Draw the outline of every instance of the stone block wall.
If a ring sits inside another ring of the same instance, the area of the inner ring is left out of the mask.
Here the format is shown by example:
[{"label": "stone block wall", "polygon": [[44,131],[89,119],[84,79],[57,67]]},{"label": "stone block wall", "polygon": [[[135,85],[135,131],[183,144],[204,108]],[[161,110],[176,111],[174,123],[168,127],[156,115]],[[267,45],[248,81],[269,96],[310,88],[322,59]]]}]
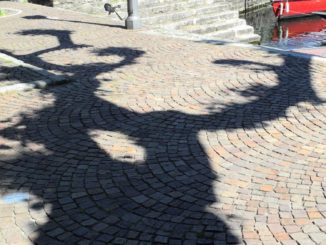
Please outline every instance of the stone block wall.
[{"label": "stone block wall", "polygon": [[259,7],[270,3],[270,0],[230,0],[229,2],[231,3],[231,7],[233,10],[237,10],[241,12],[245,11],[246,9],[249,10],[254,8],[258,8]]},{"label": "stone block wall", "polygon": [[[124,16],[126,16],[127,0],[48,0],[44,2],[50,2],[55,7],[63,8],[91,14],[100,15],[106,15],[103,8],[104,4],[108,2],[114,5],[121,5],[122,9],[121,8],[120,13]],[[230,8],[233,10],[244,11],[245,9],[249,9],[254,8],[261,5],[268,4],[271,0],[227,0],[230,4]],[[140,11],[142,4],[150,5],[151,2],[158,2],[162,3],[167,2],[171,2],[171,0],[139,0]],[[43,2],[45,1],[29,0],[31,2]],[[179,0],[174,0],[177,1]]]},{"label": "stone block wall", "polygon": [[119,0],[53,0],[53,6],[56,7],[73,10],[76,11],[83,12],[91,14],[100,15],[104,15],[106,14],[103,7],[105,3],[109,2],[113,4],[114,5],[118,5],[118,4],[122,6],[122,12],[125,12],[126,10],[127,1]]}]

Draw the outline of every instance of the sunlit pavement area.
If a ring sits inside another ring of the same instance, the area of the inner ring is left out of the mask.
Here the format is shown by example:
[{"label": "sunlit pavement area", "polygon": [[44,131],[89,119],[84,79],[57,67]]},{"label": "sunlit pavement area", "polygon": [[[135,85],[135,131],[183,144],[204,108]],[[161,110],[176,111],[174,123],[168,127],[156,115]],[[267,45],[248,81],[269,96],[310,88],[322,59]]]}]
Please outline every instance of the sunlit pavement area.
[{"label": "sunlit pavement area", "polygon": [[[20,15],[0,19],[0,52],[51,72],[69,77],[70,83],[39,90],[0,94],[0,244],[244,244],[326,244],[326,80],[326,63],[321,60],[293,57],[257,49],[233,46],[213,45],[144,34],[140,31],[127,31],[105,19],[32,5],[2,2],[0,5],[23,10]],[[17,73],[17,78],[26,83],[33,71]]]}]

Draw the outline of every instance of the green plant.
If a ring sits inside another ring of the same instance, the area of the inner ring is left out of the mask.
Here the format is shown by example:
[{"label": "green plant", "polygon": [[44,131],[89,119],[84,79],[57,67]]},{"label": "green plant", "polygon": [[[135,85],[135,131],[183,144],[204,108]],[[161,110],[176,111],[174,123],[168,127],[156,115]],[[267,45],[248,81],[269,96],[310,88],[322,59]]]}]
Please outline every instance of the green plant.
[{"label": "green plant", "polygon": [[0,16],[5,16],[6,14],[4,10],[2,9],[0,9]]}]

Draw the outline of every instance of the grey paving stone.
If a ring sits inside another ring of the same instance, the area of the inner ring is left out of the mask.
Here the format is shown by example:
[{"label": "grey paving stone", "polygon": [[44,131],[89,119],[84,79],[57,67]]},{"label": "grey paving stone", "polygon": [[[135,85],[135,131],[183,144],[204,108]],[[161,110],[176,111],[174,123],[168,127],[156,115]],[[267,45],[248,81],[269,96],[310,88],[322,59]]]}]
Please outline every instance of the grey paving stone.
[{"label": "grey paving stone", "polygon": [[322,242],[326,242],[326,234],[322,232],[318,231],[317,232],[311,233],[309,235],[312,239],[312,240],[318,244],[321,244]]},{"label": "grey paving stone", "polygon": [[[325,154],[325,115],[324,90],[325,64],[321,60],[296,58],[255,48],[232,45],[212,45],[131,32],[111,26],[110,20],[41,7],[1,1],[0,7],[22,8],[24,13],[11,19],[0,19],[0,50],[43,69],[71,77],[75,82],[41,91],[35,90],[26,92],[0,95],[0,231],[4,227],[13,227],[4,235],[0,235],[0,243],[10,237],[10,241],[23,244],[27,239],[14,229],[29,233],[29,239],[36,244],[58,243],[75,244],[81,243],[116,244],[261,244],[322,243],[325,230]],[[18,80],[36,79],[31,70],[11,73]],[[6,197],[19,202],[2,205]],[[32,226],[28,226],[31,220],[39,226]]]}]

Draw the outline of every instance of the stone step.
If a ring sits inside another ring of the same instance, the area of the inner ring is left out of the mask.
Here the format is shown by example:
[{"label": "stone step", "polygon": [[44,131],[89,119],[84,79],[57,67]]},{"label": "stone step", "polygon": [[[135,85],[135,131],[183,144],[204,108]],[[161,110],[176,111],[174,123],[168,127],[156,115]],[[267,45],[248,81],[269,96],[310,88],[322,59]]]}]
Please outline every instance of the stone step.
[{"label": "stone step", "polygon": [[238,26],[238,28],[236,28],[236,34],[237,36],[246,35],[250,33],[254,33],[254,28],[252,26],[246,25],[241,25],[243,26]]},{"label": "stone step", "polygon": [[172,24],[165,24],[166,27],[172,28],[179,29],[183,26],[192,25],[197,25],[197,24],[201,25],[206,24],[217,23],[218,21],[222,21],[234,19],[238,19],[238,12],[236,11],[227,11],[217,14],[215,13],[203,16],[196,16],[179,21],[170,23]]},{"label": "stone step", "polygon": [[196,23],[201,25],[204,24],[208,24],[215,23],[218,21],[222,21],[234,19],[238,19],[239,15],[237,11],[224,11],[221,13],[217,13],[219,14],[213,13],[215,14],[208,15],[198,18],[198,20]]},{"label": "stone step", "polygon": [[254,33],[254,28],[251,26],[245,25],[247,26],[240,26],[235,29],[236,31],[236,40],[242,42],[255,42],[260,40],[260,36]]},{"label": "stone step", "polygon": [[211,5],[202,7],[179,11],[174,11],[167,13],[159,14],[148,17],[146,17],[142,18],[142,22],[146,25],[164,24],[182,20],[189,18],[195,18],[195,17],[207,15],[217,13],[215,14],[220,13],[220,12],[228,6],[224,3],[216,3]]},{"label": "stone step", "polygon": [[245,42],[250,42],[257,41],[261,38],[260,37],[259,35],[255,34],[252,27],[247,25],[242,25],[244,26],[238,26],[230,29],[209,33],[211,34],[205,35],[211,39],[222,40],[238,41]]},{"label": "stone step", "polygon": [[241,41],[245,42],[250,41],[255,41],[259,39],[258,35],[254,34],[253,28],[247,25],[245,20],[239,18],[239,13],[230,7],[230,2],[226,0],[143,0],[139,0],[139,5],[140,15],[142,23],[145,28],[166,30],[172,33],[185,33],[185,35],[203,36],[217,40],[224,40]]},{"label": "stone step", "polygon": [[218,22],[207,25],[189,25],[182,27],[182,30],[184,30],[188,32],[199,34],[205,34],[223,30],[225,30],[239,26],[246,25],[246,24],[245,20],[237,19],[231,19],[233,20],[216,21]]},{"label": "stone step", "polygon": [[236,41],[241,42],[249,43],[256,42],[260,41],[261,37],[259,35],[255,34],[249,34],[245,35],[242,35],[237,37],[236,40]]},{"label": "stone step", "polygon": [[234,29],[226,29],[228,30],[223,30],[210,33],[205,36],[208,37],[213,40],[234,40],[236,35]]},{"label": "stone step", "polygon": [[[214,4],[221,4],[221,0],[200,0],[202,1],[196,0],[185,0],[181,1],[177,1],[170,3],[166,3],[166,2],[158,4],[153,4],[147,5],[141,4],[140,7],[140,13],[142,17],[149,17],[157,14],[161,14],[178,11],[185,11],[189,10],[203,6],[206,6]],[[222,4],[224,4],[225,5],[226,4],[222,2]]]}]

